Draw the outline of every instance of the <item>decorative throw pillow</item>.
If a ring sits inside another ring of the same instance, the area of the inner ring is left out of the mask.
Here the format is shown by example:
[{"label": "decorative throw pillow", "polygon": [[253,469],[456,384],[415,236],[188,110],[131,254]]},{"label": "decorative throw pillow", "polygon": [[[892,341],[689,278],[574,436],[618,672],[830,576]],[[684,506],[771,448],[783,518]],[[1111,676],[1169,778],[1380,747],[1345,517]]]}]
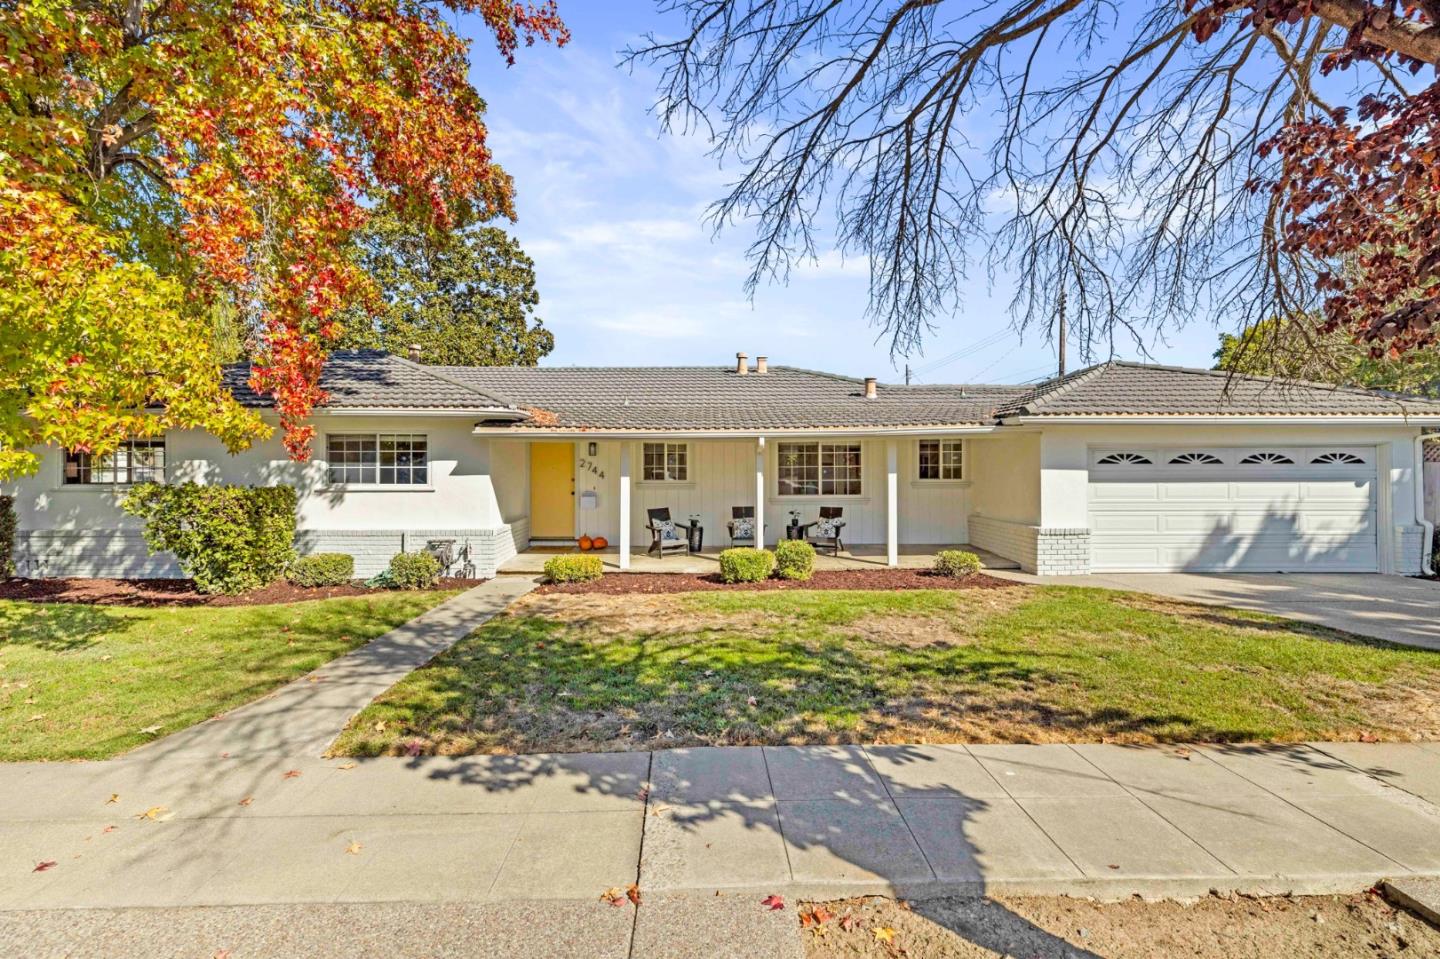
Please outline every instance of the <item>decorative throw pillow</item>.
[{"label": "decorative throw pillow", "polygon": [[732,531],[732,536],[738,539],[753,538],[754,528],[754,520],[747,517],[745,518],[737,518],[733,520]]},{"label": "decorative throw pillow", "polygon": [[655,528],[659,531],[661,539],[675,540],[679,539],[674,522],[670,520],[657,520],[654,524]]},{"label": "decorative throw pillow", "polygon": [[827,518],[821,518],[814,527],[815,531],[814,535],[819,538],[831,539],[835,537],[837,533],[837,526],[839,520]]}]

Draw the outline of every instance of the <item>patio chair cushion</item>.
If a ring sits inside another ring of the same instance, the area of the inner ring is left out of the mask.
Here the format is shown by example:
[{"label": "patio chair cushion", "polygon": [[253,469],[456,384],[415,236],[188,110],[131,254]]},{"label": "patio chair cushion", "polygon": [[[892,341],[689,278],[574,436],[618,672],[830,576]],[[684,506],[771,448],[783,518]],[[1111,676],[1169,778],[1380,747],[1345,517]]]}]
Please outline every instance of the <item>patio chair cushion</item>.
[{"label": "patio chair cushion", "polygon": [[821,518],[815,523],[813,535],[818,538],[831,539],[836,537],[841,521],[837,519]]},{"label": "patio chair cushion", "polygon": [[754,519],[746,517],[744,518],[737,518],[732,521],[732,536],[735,538],[752,538],[754,534]]},{"label": "patio chair cushion", "polygon": [[657,520],[652,524],[662,540],[680,540],[675,524],[672,520]]}]

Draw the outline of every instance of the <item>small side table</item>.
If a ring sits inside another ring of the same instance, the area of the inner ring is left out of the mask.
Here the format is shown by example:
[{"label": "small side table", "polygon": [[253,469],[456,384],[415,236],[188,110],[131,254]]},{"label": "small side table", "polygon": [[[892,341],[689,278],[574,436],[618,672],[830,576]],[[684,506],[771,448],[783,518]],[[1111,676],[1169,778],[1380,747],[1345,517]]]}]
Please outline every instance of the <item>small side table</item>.
[{"label": "small side table", "polygon": [[796,524],[788,524],[786,527],[786,536],[787,540],[799,540],[803,539],[804,533],[804,526]]},{"label": "small side table", "polygon": [[692,523],[688,528],[688,542],[689,550],[693,553],[700,553],[703,549],[703,539],[704,527],[696,523]]}]

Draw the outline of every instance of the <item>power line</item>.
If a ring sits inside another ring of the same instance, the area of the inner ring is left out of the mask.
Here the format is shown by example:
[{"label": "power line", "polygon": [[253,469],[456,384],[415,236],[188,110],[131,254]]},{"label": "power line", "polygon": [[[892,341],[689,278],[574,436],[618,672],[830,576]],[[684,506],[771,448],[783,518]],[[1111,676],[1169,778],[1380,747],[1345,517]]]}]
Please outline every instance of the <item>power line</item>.
[{"label": "power line", "polygon": [[1010,330],[1002,330],[978,342],[971,344],[942,358],[910,371],[913,376],[917,377],[930,373],[958,360],[978,353],[997,345],[1011,335]]}]

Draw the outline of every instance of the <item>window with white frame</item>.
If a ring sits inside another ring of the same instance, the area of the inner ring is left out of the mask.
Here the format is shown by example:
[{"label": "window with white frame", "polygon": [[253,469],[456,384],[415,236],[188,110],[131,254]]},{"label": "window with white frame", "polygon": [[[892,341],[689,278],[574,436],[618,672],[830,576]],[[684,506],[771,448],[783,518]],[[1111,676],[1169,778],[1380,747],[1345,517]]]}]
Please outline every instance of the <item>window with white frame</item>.
[{"label": "window with white frame", "polygon": [[941,441],[923,440],[918,443],[918,462],[917,477],[922,480],[942,481],[963,479],[963,441]]},{"label": "window with white frame", "polygon": [[148,482],[163,482],[165,477],[165,440],[161,438],[127,439],[112,453],[97,455],[82,451],[67,451],[65,455],[63,478],[64,485],[129,485]]},{"label": "window with white frame", "polygon": [[329,484],[338,485],[425,485],[429,484],[428,461],[428,437],[423,434],[347,434],[328,434],[326,445]]},{"label": "window with white frame", "polygon": [[682,443],[647,442],[643,444],[642,455],[642,481],[651,482],[688,482],[688,444]]},{"label": "window with white frame", "polygon": [[857,443],[778,443],[777,448],[777,488],[780,496],[847,496],[862,495],[861,445]]}]

